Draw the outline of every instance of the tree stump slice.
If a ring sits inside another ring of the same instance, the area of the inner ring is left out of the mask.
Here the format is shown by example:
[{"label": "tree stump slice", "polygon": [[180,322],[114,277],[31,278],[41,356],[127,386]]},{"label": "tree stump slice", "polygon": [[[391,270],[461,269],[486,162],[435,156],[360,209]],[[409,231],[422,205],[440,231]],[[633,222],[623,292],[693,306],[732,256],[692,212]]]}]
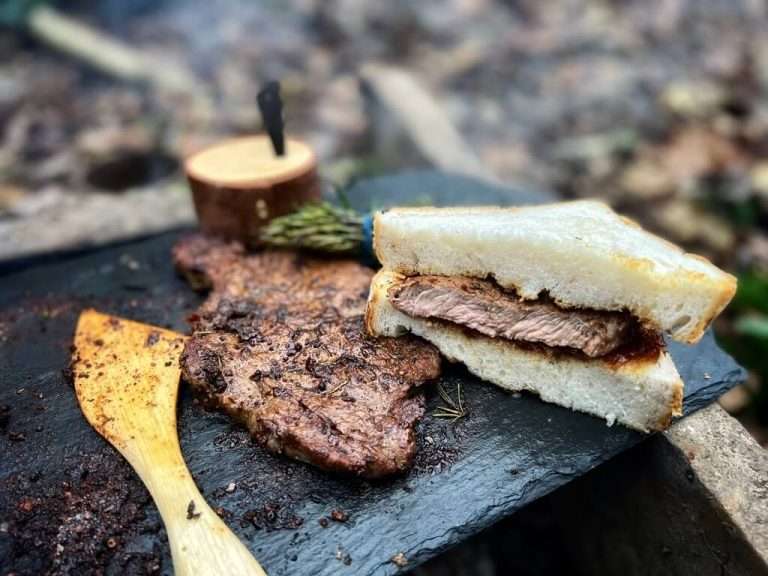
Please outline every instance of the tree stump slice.
[{"label": "tree stump slice", "polygon": [[307,202],[319,200],[321,191],[317,175],[315,154],[309,146],[296,139],[287,139],[285,156],[275,156],[269,137],[260,135],[230,139],[199,151],[185,160],[185,169],[192,193],[195,208],[202,231],[208,234],[239,241],[252,248],[260,247],[260,231],[271,219],[291,212]]}]

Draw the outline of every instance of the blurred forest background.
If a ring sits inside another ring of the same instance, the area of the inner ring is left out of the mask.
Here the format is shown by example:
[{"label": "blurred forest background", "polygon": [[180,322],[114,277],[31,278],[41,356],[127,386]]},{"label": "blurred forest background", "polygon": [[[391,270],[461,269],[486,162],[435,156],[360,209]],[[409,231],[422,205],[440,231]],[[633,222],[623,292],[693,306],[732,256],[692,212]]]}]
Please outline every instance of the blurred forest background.
[{"label": "blurred forest background", "polygon": [[[738,296],[716,327],[719,340],[751,371],[748,383],[722,398],[726,409],[737,415],[763,445],[768,445],[768,33],[768,7],[763,0],[447,0],[367,2],[360,0],[171,1],[123,0],[52,2],[5,0],[0,11],[0,259],[191,222],[191,211],[178,161],[187,153],[224,135],[251,133],[261,128],[255,94],[267,79],[282,82],[288,131],[308,139],[317,150],[325,178],[340,186],[364,176],[427,163],[416,147],[385,146],[388,124],[370,105],[377,83],[361,84],[361,72],[373,62],[391,65],[424,88],[484,169],[501,180],[552,191],[563,198],[600,197],[662,235],[708,257],[740,278]],[[409,94],[395,90],[388,107],[409,104]]]}]

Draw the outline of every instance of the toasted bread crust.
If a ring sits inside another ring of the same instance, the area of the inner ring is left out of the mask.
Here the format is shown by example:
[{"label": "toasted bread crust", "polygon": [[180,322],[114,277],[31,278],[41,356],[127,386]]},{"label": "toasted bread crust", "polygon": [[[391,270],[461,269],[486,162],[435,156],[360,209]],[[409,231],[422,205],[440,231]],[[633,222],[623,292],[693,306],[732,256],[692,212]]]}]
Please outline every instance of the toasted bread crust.
[{"label": "toasted bread crust", "polygon": [[737,290],[737,278],[729,273],[718,286],[718,295],[710,307],[691,331],[690,335],[681,341],[690,344],[695,344],[700,340],[710,325],[714,320],[725,308],[733,298]]}]

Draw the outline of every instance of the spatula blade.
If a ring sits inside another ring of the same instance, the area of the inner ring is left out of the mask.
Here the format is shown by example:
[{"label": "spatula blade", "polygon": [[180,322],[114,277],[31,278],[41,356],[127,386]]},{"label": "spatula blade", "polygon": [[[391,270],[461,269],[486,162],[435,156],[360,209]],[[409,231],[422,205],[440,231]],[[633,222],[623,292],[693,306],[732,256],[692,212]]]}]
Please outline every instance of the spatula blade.
[{"label": "spatula blade", "polygon": [[76,330],[72,369],[77,397],[85,417],[98,432],[119,449],[138,432],[147,433],[137,429],[151,421],[161,421],[175,430],[176,419],[175,412],[180,374],[179,358],[183,349],[184,336],[172,331],[108,315],[89,309],[81,313]]}]

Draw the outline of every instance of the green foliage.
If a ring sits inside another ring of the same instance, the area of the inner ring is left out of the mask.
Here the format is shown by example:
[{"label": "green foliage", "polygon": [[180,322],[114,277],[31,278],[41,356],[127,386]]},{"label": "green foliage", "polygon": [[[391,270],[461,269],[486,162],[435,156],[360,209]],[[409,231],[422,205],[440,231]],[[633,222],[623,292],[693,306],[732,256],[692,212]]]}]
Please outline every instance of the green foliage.
[{"label": "green foliage", "polygon": [[31,10],[38,5],[43,4],[45,0],[4,0],[0,2],[0,25],[11,27],[23,27]]},{"label": "green foliage", "polygon": [[740,276],[738,280],[738,291],[731,305],[731,309],[741,312],[760,312],[768,315],[768,276],[763,275],[750,272]]},{"label": "green foliage", "polygon": [[746,201],[734,203],[725,209],[725,214],[734,224],[737,229],[746,230],[757,227],[759,222],[759,218],[761,211],[759,200],[752,198]]},{"label": "green foliage", "polygon": [[759,421],[764,424],[768,423],[768,276],[750,272],[739,277],[739,287],[730,309],[738,315],[734,323],[733,333],[720,338],[722,344],[735,358],[760,378],[762,385],[754,399],[753,406]]},{"label": "green foliage", "polygon": [[739,334],[747,337],[768,341],[768,317],[760,315],[761,316],[753,316],[749,315],[738,319],[735,325],[736,331]]},{"label": "green foliage", "polygon": [[759,220],[762,210],[760,200],[752,196],[745,197],[743,193],[744,182],[735,176],[719,176],[709,178],[699,183],[699,191],[703,207],[709,211],[718,215],[729,222],[735,230],[748,231],[759,226]]}]

